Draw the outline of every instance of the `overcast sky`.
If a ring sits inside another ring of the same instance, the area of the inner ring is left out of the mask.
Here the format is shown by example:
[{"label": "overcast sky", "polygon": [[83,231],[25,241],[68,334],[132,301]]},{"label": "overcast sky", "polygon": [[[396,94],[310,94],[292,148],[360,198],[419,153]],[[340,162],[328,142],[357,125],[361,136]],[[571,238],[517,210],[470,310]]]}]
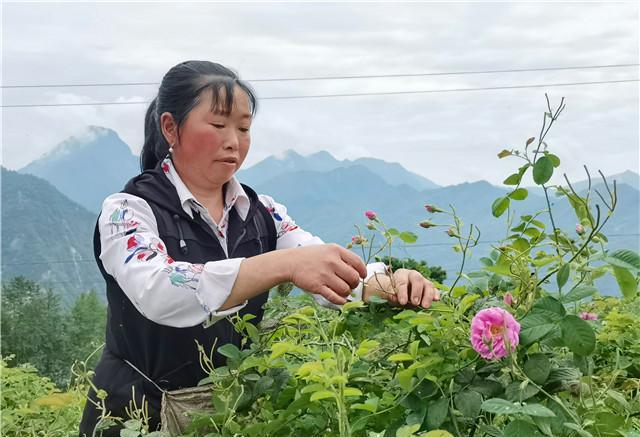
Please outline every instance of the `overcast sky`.
[{"label": "overcast sky", "polygon": [[[141,3],[3,3],[2,85],[82,84],[91,83],[158,82],[170,67],[189,58],[218,61],[238,71],[244,79],[424,73],[626,64],[639,63],[639,11],[637,2],[621,3],[232,3]],[[549,146],[562,158],[565,171],[575,179],[583,179],[582,164],[611,174],[639,167],[639,82],[523,89],[262,101],[252,129],[252,146],[244,167],[290,148],[304,155],[325,149],[340,159],[368,156],[396,162],[442,185],[482,179],[498,184],[519,162],[495,158],[500,149],[523,146],[528,137],[538,135],[548,92],[554,104],[564,95],[567,107],[548,137]],[[142,142],[145,105],[2,108],[3,166],[19,169],[90,124],[113,128],[137,154]],[[253,83],[259,97],[449,89],[638,79],[638,66],[621,68],[375,79]],[[150,101],[158,86],[116,86],[110,87],[3,89],[3,105],[90,102]]]}]

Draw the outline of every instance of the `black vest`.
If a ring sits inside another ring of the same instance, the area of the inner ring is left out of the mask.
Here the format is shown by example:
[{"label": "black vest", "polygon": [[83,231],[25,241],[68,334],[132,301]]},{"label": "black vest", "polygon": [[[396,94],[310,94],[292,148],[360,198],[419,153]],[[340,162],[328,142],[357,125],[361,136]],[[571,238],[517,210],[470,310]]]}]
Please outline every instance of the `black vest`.
[{"label": "black vest", "polygon": [[[146,318],[138,311],[113,278],[104,269],[100,258],[100,236],[96,225],[94,236],[94,251],[98,266],[106,282],[108,306],[105,349],[95,371],[94,384],[108,393],[106,405],[113,415],[125,417],[124,409],[132,398],[132,385],[139,405],[143,393],[149,404],[149,411],[155,426],[159,421],[161,392],[124,361],[126,359],[160,387],[167,390],[196,386],[206,375],[200,365],[196,341],[209,353],[216,343],[216,348],[231,342],[239,347],[241,338],[226,318],[206,328],[201,325],[188,328],[176,328],[158,324]],[[167,252],[174,260],[201,264],[227,258],[217,238],[211,229],[196,212],[192,218],[183,210],[175,188],[158,167],[144,172],[127,183],[123,192],[143,198],[150,206],[157,221],[159,237],[165,244]],[[248,257],[275,250],[277,237],[272,217],[250,187],[242,185],[250,200],[249,212],[244,222],[234,207],[230,210],[227,237],[229,258]],[[258,317],[251,322],[260,323],[264,312],[262,308],[268,297],[266,292],[255,297],[239,312],[240,316],[250,313]],[[98,413],[88,401],[80,428],[81,433],[91,434]],[[215,367],[225,365],[225,357],[215,353],[214,359]],[[176,287],[175,293],[193,293],[192,290]],[[95,399],[95,394],[90,391],[90,396]]]}]

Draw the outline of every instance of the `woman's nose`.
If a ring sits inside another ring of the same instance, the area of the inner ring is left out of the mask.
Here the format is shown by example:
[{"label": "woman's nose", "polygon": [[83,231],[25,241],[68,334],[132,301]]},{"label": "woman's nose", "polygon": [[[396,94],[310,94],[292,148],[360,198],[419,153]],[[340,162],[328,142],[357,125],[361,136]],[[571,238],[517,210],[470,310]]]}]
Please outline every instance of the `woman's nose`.
[{"label": "woman's nose", "polygon": [[228,134],[225,138],[225,148],[231,149],[235,149],[234,150],[239,148],[239,141],[238,134],[235,132],[230,130]]}]

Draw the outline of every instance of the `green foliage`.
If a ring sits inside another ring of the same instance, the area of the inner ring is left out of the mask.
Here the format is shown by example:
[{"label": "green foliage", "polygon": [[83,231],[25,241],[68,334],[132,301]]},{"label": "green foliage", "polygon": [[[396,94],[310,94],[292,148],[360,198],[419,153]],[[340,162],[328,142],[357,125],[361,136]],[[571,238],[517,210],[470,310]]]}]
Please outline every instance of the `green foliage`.
[{"label": "green foliage", "polygon": [[[14,354],[14,363],[29,363],[61,387],[69,383],[71,364],[76,360],[84,359],[103,342],[106,319],[106,308],[93,292],[83,294],[78,297],[70,309],[66,309],[61,306],[59,297],[51,289],[44,290],[36,283],[21,277],[17,277],[2,285],[1,330],[1,346],[4,355]],[[99,357],[95,356],[93,363]]]},{"label": "green foliage", "polygon": [[61,392],[50,379],[38,375],[36,369],[32,366],[27,364],[9,368],[10,359],[4,357],[0,360],[1,378],[1,409],[2,435],[8,437],[31,435],[62,436],[76,436],[79,422],[85,402],[85,392],[77,389],[66,392]]}]

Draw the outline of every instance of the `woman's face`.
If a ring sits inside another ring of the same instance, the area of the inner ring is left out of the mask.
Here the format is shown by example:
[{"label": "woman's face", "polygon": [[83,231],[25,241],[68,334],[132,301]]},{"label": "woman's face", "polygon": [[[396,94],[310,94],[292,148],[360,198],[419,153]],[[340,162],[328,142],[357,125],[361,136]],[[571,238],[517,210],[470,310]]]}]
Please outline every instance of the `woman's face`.
[{"label": "woman's face", "polygon": [[[248,152],[250,144],[250,135],[249,131],[252,120],[248,97],[239,87],[234,87],[233,107],[231,113],[227,116],[211,111],[212,101],[212,91],[208,90],[202,93],[199,103],[189,113],[179,130],[179,137],[174,146],[173,160],[185,182],[190,182],[202,186],[221,186],[228,181],[241,166]],[[222,90],[219,101],[224,101],[224,90]]]}]

